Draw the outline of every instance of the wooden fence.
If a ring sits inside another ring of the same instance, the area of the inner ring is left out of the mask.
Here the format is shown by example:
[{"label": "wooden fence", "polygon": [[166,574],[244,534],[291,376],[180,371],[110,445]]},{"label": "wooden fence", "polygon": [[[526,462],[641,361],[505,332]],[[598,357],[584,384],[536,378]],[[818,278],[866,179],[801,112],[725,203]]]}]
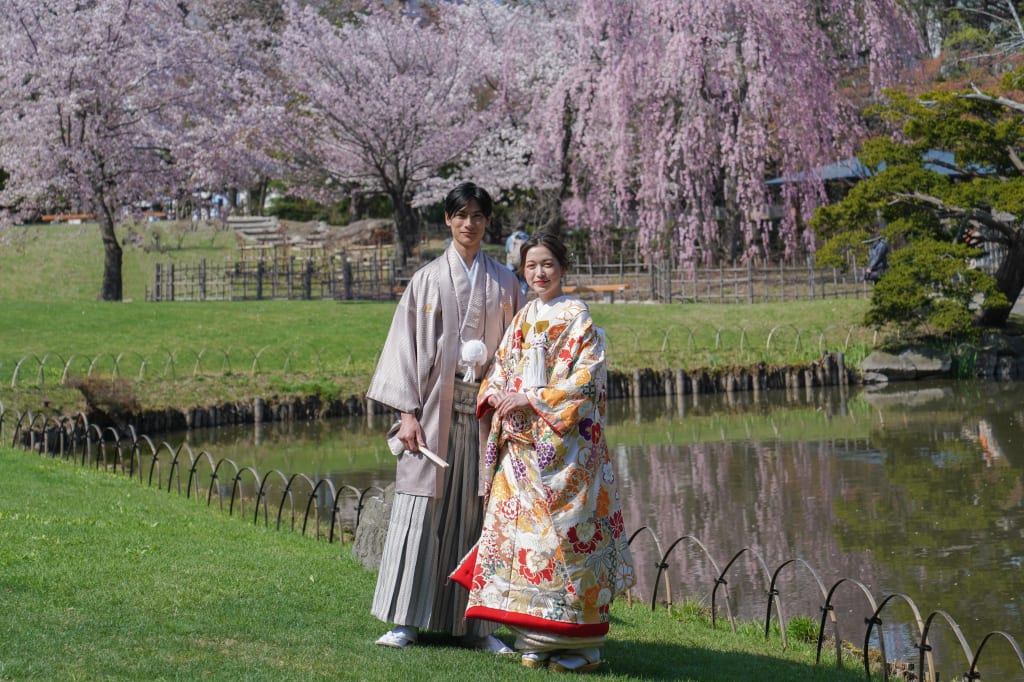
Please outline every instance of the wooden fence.
[{"label": "wooden fence", "polygon": [[[673,268],[669,261],[651,265],[636,263],[597,264],[586,261],[572,269],[566,279],[565,286],[587,300],[644,301],[688,303],[742,303],[777,302],[831,298],[862,298],[870,296],[871,286],[863,280],[862,270],[855,265],[846,273],[833,268],[817,268],[812,265],[772,264],[750,264],[738,267],[706,267],[689,270]],[[213,268],[204,261],[190,265],[174,264],[157,264],[152,288],[147,290],[147,301],[251,300],[282,299],[395,300],[408,279],[394,260],[372,252],[363,257],[350,259],[341,254],[289,255],[273,258],[238,260]]]},{"label": "wooden fence", "polygon": [[373,257],[355,261],[346,260],[338,256],[303,258],[292,255],[282,258],[237,261],[211,267],[205,259],[193,264],[156,264],[152,288],[147,288],[146,297],[147,301],[193,301],[290,299],[391,300],[396,297],[395,285],[399,280],[393,260]]},{"label": "wooden fence", "polygon": [[861,298],[870,296],[871,286],[863,280],[863,270],[855,265],[846,273],[834,268],[816,268],[811,264],[803,265],[762,263],[735,267],[703,267],[690,270],[674,268],[668,260],[649,265],[634,263],[596,264],[586,261],[577,265],[567,278],[566,285],[577,287],[581,296],[589,298],[618,284],[615,300],[693,303],[751,303],[829,298]]}]

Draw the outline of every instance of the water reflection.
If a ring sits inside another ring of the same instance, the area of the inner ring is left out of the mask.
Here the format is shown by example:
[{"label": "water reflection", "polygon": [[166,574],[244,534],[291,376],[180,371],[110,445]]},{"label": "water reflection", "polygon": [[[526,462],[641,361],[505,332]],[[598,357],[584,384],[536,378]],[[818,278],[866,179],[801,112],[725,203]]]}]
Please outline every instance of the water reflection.
[{"label": "water reflection", "polygon": [[[1024,384],[940,383],[924,385],[898,385],[875,391],[822,389],[710,396],[659,397],[610,403],[608,436],[618,466],[628,527],[650,526],[664,549],[684,534],[699,538],[720,570],[744,547],[762,557],[769,571],[798,556],[812,566],[827,588],[843,576],[860,580],[877,599],[897,591],[917,602],[923,617],[940,608],[957,619],[970,646],[977,647],[984,633],[1002,628],[1024,643],[1024,475]],[[315,424],[264,424],[258,437],[249,429],[218,429],[186,434],[193,445],[264,471],[273,468],[325,476],[360,487],[387,484],[394,476],[394,463],[383,444],[384,419],[369,425],[364,418]],[[682,542],[670,555],[668,574],[672,600],[709,599],[717,573],[706,555],[692,542]],[[746,553],[728,571],[729,606],[738,617],[764,619],[766,574],[753,553]],[[802,612],[816,617],[823,599],[811,573],[795,564],[780,573],[779,585],[786,617]],[[908,644],[917,636],[909,608],[900,607],[884,612],[888,653],[917,656]],[[837,599],[843,636],[860,642],[868,605],[852,584]],[[651,535],[640,534],[634,544],[640,577],[639,596],[650,599],[660,553]],[[962,673],[968,665],[947,627],[932,630],[943,679]],[[981,668],[987,679],[1016,679],[1023,674],[1007,646],[986,649]],[[659,599],[669,597],[662,584]]]}]

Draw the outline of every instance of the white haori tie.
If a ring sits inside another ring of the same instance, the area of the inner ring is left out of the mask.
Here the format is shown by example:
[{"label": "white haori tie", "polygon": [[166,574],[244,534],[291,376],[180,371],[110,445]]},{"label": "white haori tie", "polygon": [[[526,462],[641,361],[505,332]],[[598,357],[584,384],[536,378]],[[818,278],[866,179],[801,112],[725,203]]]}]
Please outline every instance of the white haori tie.
[{"label": "white haori tie", "polygon": [[[548,383],[546,363],[546,356],[548,340],[546,328],[544,332],[532,332],[525,339],[529,347],[525,349],[526,364],[524,368],[522,389],[526,390],[546,387]],[[537,301],[537,315],[534,326],[543,319],[549,309],[564,297],[559,296],[548,303]]]},{"label": "white haori tie", "polygon": [[522,388],[526,390],[547,387],[546,365],[547,335],[543,333],[532,333],[526,338],[530,348],[525,349],[526,363],[524,370]]},{"label": "white haori tie", "polygon": [[487,359],[487,348],[483,341],[476,339],[461,342],[460,358],[464,369],[464,381],[468,383],[475,383],[475,367],[481,364]]}]

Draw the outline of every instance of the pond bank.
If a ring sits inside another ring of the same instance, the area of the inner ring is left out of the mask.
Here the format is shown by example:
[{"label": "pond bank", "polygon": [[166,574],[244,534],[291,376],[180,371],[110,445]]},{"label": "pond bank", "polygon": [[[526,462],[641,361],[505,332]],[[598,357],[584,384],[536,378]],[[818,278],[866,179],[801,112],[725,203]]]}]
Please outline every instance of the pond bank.
[{"label": "pond bank", "polygon": [[[608,396],[613,399],[658,396],[745,392],[758,392],[774,389],[790,389],[850,385],[859,381],[859,372],[846,366],[843,354],[830,352],[819,359],[803,365],[774,366],[763,363],[750,367],[728,367],[691,370],[674,369],[637,369],[627,372],[609,371]],[[113,418],[102,410],[91,410],[84,415],[89,423],[114,426],[124,432],[130,424],[138,433],[153,435],[170,431],[243,424],[314,420],[330,418],[389,414],[391,409],[360,396],[330,399],[317,394],[228,401],[212,405],[137,411]],[[42,428],[41,417],[26,417],[25,421]],[[63,419],[78,419],[82,415],[67,415]],[[61,419],[45,419],[49,425]]]},{"label": "pond bank", "polygon": [[[1024,336],[986,335],[975,343],[964,343],[944,349],[929,347],[914,347],[895,352],[874,351],[856,367],[848,366],[843,353],[827,353],[815,360],[804,364],[712,367],[700,369],[635,369],[627,371],[609,370],[608,397],[612,399],[747,392],[783,389],[787,390],[945,378],[954,379],[980,378],[1006,380],[1024,379]],[[227,401],[218,404],[143,410],[113,419],[99,409],[84,414],[90,423],[116,426],[123,431],[130,424],[138,433],[157,434],[169,431],[243,424],[315,420],[329,418],[389,414],[389,409],[362,396],[327,398],[318,394],[308,394]],[[42,419],[26,415],[23,426]],[[64,419],[76,419],[80,415],[69,415]]]}]

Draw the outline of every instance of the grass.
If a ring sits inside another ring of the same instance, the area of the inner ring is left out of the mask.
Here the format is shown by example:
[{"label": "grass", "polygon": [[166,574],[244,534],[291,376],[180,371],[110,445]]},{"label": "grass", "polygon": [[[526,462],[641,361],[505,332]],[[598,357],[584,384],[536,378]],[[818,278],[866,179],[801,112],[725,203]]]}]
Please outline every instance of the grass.
[{"label": "grass", "polygon": [[[253,398],[316,393],[328,397],[360,395],[369,381],[394,310],[394,304],[320,301],[169,303],[34,302],[4,301],[0,340],[0,401],[10,406],[49,404],[52,409],[77,405],[79,394],[60,388],[62,375],[100,375],[127,379],[141,406],[158,410],[170,406],[207,405]],[[840,347],[860,310],[855,301],[734,306],[696,305],[685,306],[593,305],[594,318],[608,331],[611,369],[626,372],[634,368],[721,368],[736,365],[800,363]],[[866,341],[849,347],[862,358],[869,345]],[[832,333],[823,333],[825,320],[833,320]],[[787,318],[798,322],[780,328],[778,320]],[[770,337],[777,346],[765,347]]]},{"label": "grass", "polygon": [[[443,635],[427,635],[426,645],[400,652],[373,646],[383,626],[368,614],[375,577],[351,558],[349,547],[251,525],[202,505],[119,476],[0,447],[0,626],[0,680],[136,680],[140,679],[297,680],[322,679],[359,680],[414,679],[478,680],[535,679],[544,673],[525,669],[516,662],[457,648]],[[722,624],[715,630],[699,610],[657,611],[619,601],[613,608],[613,626],[600,679],[619,680],[863,680],[863,672],[852,659],[839,671],[830,663],[815,666],[813,645],[792,640],[783,653],[777,632],[766,640],[756,624],[743,625],[735,636]]]},{"label": "grass", "polygon": [[[14,226],[0,233],[0,271],[5,274],[0,282],[0,300],[47,301],[95,301],[100,291],[104,253],[98,229],[94,222],[78,225],[40,225]],[[193,230],[188,222],[142,223],[132,229],[144,237],[141,245],[123,244],[123,291],[125,300],[144,301],[147,286],[151,286],[156,263],[185,263],[198,262],[204,258],[213,263],[220,263],[235,250],[236,238],[232,232],[205,226]],[[161,235],[162,250],[153,249],[155,233]],[[117,232],[124,242],[128,233],[124,226]]]},{"label": "grass", "polygon": [[[153,245],[158,230],[165,252],[126,244],[124,255],[124,303],[96,302],[102,270],[102,248],[95,224],[12,227],[0,236],[0,405],[20,410],[78,411],[81,394],[59,386],[68,375],[95,375],[124,379],[137,402],[146,409],[217,404],[261,397],[318,394],[328,398],[361,395],[367,385],[394,310],[394,303],[287,301],[146,303],[143,298],[157,262],[218,262],[234,256],[235,238],[231,233],[210,228],[194,230],[172,223],[150,223],[138,226],[144,245]],[[860,325],[868,301],[851,299],[831,299],[815,301],[740,305],[591,305],[595,320],[607,330],[612,370],[724,368],[740,365],[805,363],[828,350],[843,350],[854,365],[877,344],[874,333]]]}]

